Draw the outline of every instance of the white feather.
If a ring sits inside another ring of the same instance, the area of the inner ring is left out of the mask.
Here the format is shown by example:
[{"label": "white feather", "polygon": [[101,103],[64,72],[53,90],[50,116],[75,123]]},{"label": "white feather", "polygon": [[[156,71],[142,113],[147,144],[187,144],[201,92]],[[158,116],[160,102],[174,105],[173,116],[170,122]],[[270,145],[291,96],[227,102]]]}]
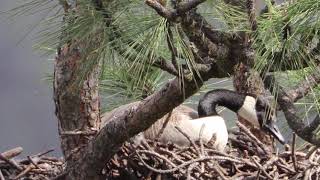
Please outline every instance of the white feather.
[{"label": "white feather", "polygon": [[256,100],[255,98],[250,96],[246,96],[245,100],[242,107],[238,110],[238,114],[243,118],[251,122],[254,126],[259,127],[260,127],[255,107],[256,107]]},{"label": "white feather", "polygon": [[[227,143],[228,139],[228,134],[226,126],[223,118],[219,116],[213,116],[201,118],[197,118],[197,112],[191,108],[186,106],[181,105],[174,109],[171,114],[170,118],[166,127],[159,140],[163,143],[171,142],[180,146],[186,146],[190,145],[189,140],[174,127],[177,126],[184,132],[187,133],[190,138],[195,141],[199,140],[200,133],[202,125],[205,125],[203,130],[202,139],[203,143],[208,143],[214,136],[215,138],[213,145],[217,150],[223,151]],[[143,139],[147,139],[154,140],[158,137],[159,132],[162,128],[168,117],[168,114],[163,117],[155,122],[152,126],[145,131],[135,136],[131,140],[135,145],[139,145]],[[139,103],[135,101],[135,103],[124,105],[110,112],[106,113],[102,116],[102,121],[103,127],[113,117],[117,115],[121,110],[130,108],[134,106]]]},{"label": "white feather", "polygon": [[[228,134],[226,125],[223,118],[219,116],[213,116],[195,119],[192,119],[188,116],[184,115],[180,115],[181,120],[177,122],[169,122],[166,127],[164,131],[159,139],[160,142],[166,143],[170,142],[180,146],[189,146],[190,144],[189,140],[181,133],[174,126],[180,127],[179,128],[190,137],[192,141],[199,141],[201,129],[204,124],[204,127],[201,138],[202,142],[206,144],[212,140],[214,140],[213,144],[213,148],[214,148],[220,151],[223,151],[227,143],[228,139]],[[154,139],[154,136],[150,136],[147,132],[144,135],[146,139]]]}]

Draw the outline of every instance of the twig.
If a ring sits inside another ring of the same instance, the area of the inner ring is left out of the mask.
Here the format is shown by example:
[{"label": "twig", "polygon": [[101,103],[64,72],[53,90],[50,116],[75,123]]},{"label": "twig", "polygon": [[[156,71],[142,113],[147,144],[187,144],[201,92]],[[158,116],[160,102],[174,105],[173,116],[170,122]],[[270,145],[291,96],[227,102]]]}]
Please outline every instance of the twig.
[{"label": "twig", "polygon": [[160,140],[159,139],[163,133],[165,129],[166,128],[171,116],[173,111],[170,111],[167,116],[163,125],[156,137],[155,140],[156,142]]},{"label": "twig", "polygon": [[165,157],[155,152],[150,151],[146,151],[149,153],[163,160],[168,163],[175,168],[171,169],[172,170],[160,170],[150,166],[144,161],[139,153],[142,151],[137,151],[137,154],[140,160],[144,165],[145,166],[149,169],[153,171],[161,174],[173,172],[181,169],[176,167],[178,166],[175,165],[175,164]]},{"label": "twig", "polygon": [[230,179],[235,180],[241,179],[242,178],[238,178],[244,176],[249,176],[253,174],[251,173],[245,172],[241,172],[239,173],[235,174],[237,175],[232,176],[232,178]]},{"label": "twig", "polygon": [[23,169],[21,166],[17,165],[18,164],[13,161],[14,160],[8,159],[1,154],[0,155],[0,160],[2,160],[8,163],[9,164],[13,167],[20,171],[24,170]]},{"label": "twig", "polygon": [[[149,169],[159,173],[170,173],[178,170],[184,167],[194,163],[197,162],[199,162],[211,160],[225,160],[234,162],[239,163],[245,163],[253,167],[257,167],[255,165],[251,163],[244,160],[245,161],[238,161],[238,160],[226,157],[218,156],[208,156],[190,160],[184,163],[177,166],[171,161],[165,157],[155,152],[144,150],[137,150],[137,153],[142,163]],[[154,168],[150,166],[144,161],[139,153],[143,153],[153,155],[159,158],[164,160],[174,167],[174,168],[166,170],[159,170]]]},{"label": "twig", "polygon": [[207,0],[191,0],[187,1],[184,1],[178,4],[177,9],[177,14],[180,15],[181,15],[187,12],[196,7],[200,4],[206,1]]},{"label": "twig", "polygon": [[168,61],[161,57],[159,57],[159,58],[155,60],[156,61],[151,64],[155,67],[157,67],[175,76],[179,77],[179,73],[178,72],[173,65],[173,64],[168,62]]},{"label": "twig", "polygon": [[223,173],[219,168],[219,166],[216,167],[215,165],[213,168],[219,175],[223,180],[228,180],[227,176],[226,178],[225,175]]},{"label": "twig", "polygon": [[5,180],[4,175],[3,176],[2,172],[0,168],[0,180]]},{"label": "twig", "polygon": [[175,155],[175,153],[163,148],[159,148],[160,153],[162,153],[170,155],[176,160],[181,163],[185,162],[182,160],[181,161],[181,157],[180,159],[176,153]]},{"label": "twig", "polygon": [[198,154],[202,154],[201,153],[198,147],[188,134],[183,131],[180,127],[176,126],[175,127],[176,129],[189,140],[190,143],[195,149],[198,153]]},{"label": "twig", "polygon": [[296,138],[296,134],[294,133],[293,132],[292,145],[291,151],[292,159],[295,171],[299,170],[298,169],[296,160],[295,149]]},{"label": "twig", "polygon": [[[284,151],[286,152],[281,152],[283,153],[279,154],[279,157],[283,157],[290,156],[292,155],[292,151]],[[298,156],[304,158],[306,158],[307,154],[303,152],[295,152],[295,156],[298,157]]]},{"label": "twig", "polygon": [[[280,158],[278,162],[276,162],[277,166],[281,167],[281,168],[285,169],[291,173],[293,173],[293,175],[296,171],[290,168],[288,164],[282,159],[281,160]],[[281,163],[279,163],[280,160]]]},{"label": "twig", "polygon": [[167,37],[167,41],[168,47],[171,52],[171,62],[176,71],[178,71],[179,68],[178,65],[176,58],[177,56],[177,50],[175,46],[174,45],[173,38],[173,34],[171,30],[170,23],[169,21],[168,23],[167,32],[168,30]]},{"label": "twig", "polygon": [[28,168],[26,168],[16,176],[12,179],[16,180],[19,179],[31,171],[34,167],[32,164],[28,166],[26,167]]},{"label": "twig", "polygon": [[242,130],[243,130],[243,132],[256,142],[259,147],[263,150],[265,154],[268,154],[268,151],[264,144],[249,131],[245,126],[238,121],[237,123],[236,123],[238,127]]},{"label": "twig", "polygon": [[38,164],[40,160],[40,158],[36,157],[36,159],[35,161],[32,157],[28,156],[27,157],[31,163],[32,164],[37,168],[39,169],[43,169],[39,167]]},{"label": "twig", "polygon": [[304,173],[304,176],[303,180],[310,180],[311,179],[310,174],[311,176],[311,169],[307,169]]},{"label": "twig", "polygon": [[311,148],[311,151],[310,149],[306,155],[306,158],[309,159],[310,157],[318,148],[319,147],[315,146]]},{"label": "twig", "polygon": [[[158,142],[154,148],[152,149],[147,146],[139,146],[136,150],[127,148],[125,157],[118,156],[119,163],[130,155],[131,163],[120,163],[110,168],[116,169],[131,168],[134,174],[146,174],[138,177],[142,178],[153,177],[166,177],[174,179],[178,177],[185,177],[185,179],[212,179],[216,178],[225,179],[269,179],[291,179],[295,177],[302,179],[305,176],[314,178],[320,169],[320,165],[318,162],[320,158],[320,152],[315,152],[310,158],[310,163],[301,163],[303,162],[309,162],[305,154],[295,149],[294,153],[297,158],[297,164],[299,171],[295,171],[293,161],[291,161],[292,153],[292,149],[287,149],[285,152],[274,154],[260,158],[259,154],[254,148],[252,153],[256,159],[251,159],[243,158],[243,156],[248,157],[253,155],[244,155],[241,150],[233,149],[227,153],[217,151],[204,144],[201,149],[197,141],[194,143],[198,146],[200,153],[194,150],[194,147],[190,146],[185,148],[181,148],[177,146],[163,144]],[[240,138],[246,137],[243,143],[251,143],[252,139],[243,132],[237,137],[244,140]],[[202,135],[203,127],[199,134],[200,143],[201,143]],[[129,151],[134,151],[137,152],[131,155]],[[299,170],[304,168],[304,172]],[[151,144],[152,140],[147,142]],[[131,146],[130,144],[126,144],[127,146]],[[301,158],[301,162],[298,161]],[[162,175],[164,173],[167,175]]]},{"label": "twig", "polygon": [[23,149],[22,147],[18,147],[11,149],[2,153],[1,153],[3,157],[8,158],[6,159],[10,159],[19,155],[22,153]]},{"label": "twig", "polygon": [[51,150],[48,150],[44,152],[40,153],[35,156],[40,157],[41,157],[45,155],[54,151],[54,149],[49,149]]},{"label": "twig", "polygon": [[263,165],[263,168],[266,168],[264,169],[269,168],[267,167],[271,165],[279,159],[278,156],[272,156],[272,158]]},{"label": "twig", "polygon": [[270,180],[274,180],[273,179],[266,171],[254,158],[251,158],[251,159],[259,168]]},{"label": "twig", "polygon": [[94,135],[98,132],[97,131],[93,131],[92,130],[88,131],[64,131],[60,132],[60,135],[66,136],[69,135]]},{"label": "twig", "polygon": [[195,163],[193,164],[192,164],[188,167],[187,172],[187,180],[195,179],[191,176],[192,171],[198,164],[199,163]]},{"label": "twig", "polygon": [[261,179],[260,178],[261,170],[260,168],[257,172],[256,179],[257,180]]}]

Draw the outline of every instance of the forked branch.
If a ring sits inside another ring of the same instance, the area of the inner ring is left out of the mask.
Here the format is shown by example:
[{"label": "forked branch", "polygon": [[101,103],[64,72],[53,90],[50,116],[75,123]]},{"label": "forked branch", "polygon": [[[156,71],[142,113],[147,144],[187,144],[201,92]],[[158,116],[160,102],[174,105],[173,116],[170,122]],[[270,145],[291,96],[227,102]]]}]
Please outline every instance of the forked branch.
[{"label": "forked branch", "polygon": [[273,93],[274,90],[277,90],[277,101],[280,107],[283,112],[290,127],[295,133],[308,142],[318,146],[320,145],[320,139],[317,134],[316,130],[320,127],[320,117],[318,114],[315,118],[310,124],[306,125],[302,118],[298,117],[296,108],[293,103],[300,99],[310,92],[312,88],[317,86],[320,82],[319,73],[319,65],[313,74],[307,77],[306,80],[301,81],[298,86],[291,90],[287,91],[282,87],[275,81],[274,76],[270,75],[267,76],[264,82],[266,87]]},{"label": "forked branch", "polygon": [[145,0],[146,4],[152,8],[161,16],[171,21],[176,21],[178,17],[182,15],[187,12],[196,7],[200,4],[206,1],[207,0],[195,0],[185,1],[178,4],[175,9],[169,9],[165,7],[160,3],[156,0]]}]

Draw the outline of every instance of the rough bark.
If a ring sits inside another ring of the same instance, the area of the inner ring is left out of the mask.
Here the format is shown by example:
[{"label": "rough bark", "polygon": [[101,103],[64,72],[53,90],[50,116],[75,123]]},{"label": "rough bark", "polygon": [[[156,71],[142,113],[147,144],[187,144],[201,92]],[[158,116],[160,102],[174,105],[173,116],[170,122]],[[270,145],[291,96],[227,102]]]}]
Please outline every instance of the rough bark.
[{"label": "rough bark", "polygon": [[84,179],[101,180],[105,178],[102,172],[102,170],[107,161],[114,155],[125,141],[142,131],[143,131],[150,127],[155,121],[163,116],[182,103],[187,98],[194,94],[202,86],[203,82],[214,76],[213,68],[209,68],[208,71],[201,73],[202,81],[198,79],[194,79],[190,81],[185,81],[182,88],[181,78],[176,78],[168,82],[164,87],[136,105],[133,106],[129,109],[119,111],[117,116],[113,116],[103,128],[99,132],[93,141],[91,141],[85,150],[85,154],[83,156],[68,174],[66,179]]},{"label": "rough bark", "polygon": [[88,143],[95,135],[98,132],[100,124],[100,107],[98,91],[98,79],[100,68],[98,64],[84,77],[86,78],[79,88],[74,82],[79,78],[79,74],[74,72],[78,72],[83,55],[73,46],[65,45],[59,52],[57,57],[56,57],[54,69],[54,82],[53,86],[54,90],[54,99],[56,110],[55,112],[58,119],[59,131],[62,151],[67,162],[67,169],[71,168],[78,160],[84,152],[84,150]]}]

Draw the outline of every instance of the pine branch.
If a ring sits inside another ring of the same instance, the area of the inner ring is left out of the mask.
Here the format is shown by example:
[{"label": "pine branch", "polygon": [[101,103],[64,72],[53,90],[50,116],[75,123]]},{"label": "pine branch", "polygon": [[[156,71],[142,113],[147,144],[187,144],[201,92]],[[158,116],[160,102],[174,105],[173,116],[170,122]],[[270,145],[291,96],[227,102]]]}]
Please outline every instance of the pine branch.
[{"label": "pine branch", "polygon": [[153,61],[152,65],[155,67],[157,67],[175,76],[179,77],[179,74],[176,67],[173,64],[161,57],[158,57],[154,63]]},{"label": "pine branch", "polygon": [[319,73],[320,67],[318,66],[314,73],[307,77],[306,80],[301,81],[298,86],[291,90],[287,91],[281,86],[276,82],[273,75],[269,75],[266,77],[264,82],[266,87],[273,93],[277,89],[277,95],[276,99],[280,107],[283,112],[290,127],[296,134],[306,141],[315,145],[320,146],[320,139],[315,131],[320,125],[320,117],[318,114],[316,117],[309,125],[306,125],[303,120],[297,115],[297,111],[294,105],[294,101],[295,102],[303,97],[309,93],[311,89],[319,85],[320,83],[320,78]]},{"label": "pine branch", "polygon": [[197,7],[200,4],[206,1],[207,0],[195,0],[185,1],[180,3],[172,10],[165,7],[160,3],[156,0],[145,0],[146,4],[152,8],[161,16],[171,21],[176,21],[178,17],[184,14],[192,9]]},{"label": "pine branch", "polygon": [[[225,41],[226,38],[229,38],[229,36],[225,36],[224,34],[217,31],[214,31],[212,27],[207,23],[201,15],[192,12],[191,18],[186,18],[189,20],[184,23],[189,26],[194,21],[196,21],[196,26],[198,31],[201,31],[198,36],[190,37],[188,38],[193,38],[196,42],[203,41],[203,36],[202,29],[206,35],[210,36],[212,40],[219,42]],[[203,50],[206,52],[204,57],[208,56],[218,58],[216,59],[221,59],[221,63],[229,67],[230,65],[224,64],[224,60],[228,55],[228,51],[226,46],[222,45],[217,46],[208,39],[204,44],[206,50]],[[171,62],[162,57],[157,57],[151,65],[155,67],[159,68],[175,76],[179,77],[180,75],[178,72],[176,60],[172,59]],[[121,33],[117,27],[111,23],[112,21],[112,17],[102,5],[99,0],[94,0],[96,10],[102,12],[103,16],[105,17],[106,25],[107,26],[112,28],[115,35],[111,41],[117,37],[121,37]],[[230,73],[225,71],[226,69],[231,70],[231,68],[227,68],[221,67],[213,62],[209,62],[213,64],[211,68],[215,68],[216,72],[216,77],[228,77]],[[202,65],[200,69],[193,69],[196,71],[207,70]],[[120,47],[115,47],[120,53],[125,50],[118,48]],[[183,4],[182,7],[190,7],[192,6]],[[174,53],[174,47],[170,47],[172,48],[171,52]],[[133,40],[129,40],[129,42],[134,42]],[[192,4],[195,2],[191,1],[190,3]],[[194,67],[200,67],[199,65]],[[193,32],[189,32],[192,34]],[[186,8],[181,8],[184,9]]]},{"label": "pine branch", "polygon": [[178,64],[176,59],[177,55],[177,50],[175,46],[174,45],[173,33],[172,32],[170,26],[170,22],[168,22],[168,28],[167,37],[167,41],[168,47],[171,53],[171,62],[174,67],[176,70],[177,72],[178,70]]},{"label": "pine branch", "polygon": [[256,31],[257,27],[257,23],[255,11],[256,11],[255,9],[256,1],[254,0],[247,0],[247,11],[249,19],[250,25],[251,25],[251,29],[253,32]]},{"label": "pine branch", "polygon": [[306,77],[302,82],[298,83],[300,85],[298,85],[294,88],[288,92],[288,94],[293,102],[295,102],[307,95],[312,89],[320,84],[320,66],[317,66],[312,74]]}]

